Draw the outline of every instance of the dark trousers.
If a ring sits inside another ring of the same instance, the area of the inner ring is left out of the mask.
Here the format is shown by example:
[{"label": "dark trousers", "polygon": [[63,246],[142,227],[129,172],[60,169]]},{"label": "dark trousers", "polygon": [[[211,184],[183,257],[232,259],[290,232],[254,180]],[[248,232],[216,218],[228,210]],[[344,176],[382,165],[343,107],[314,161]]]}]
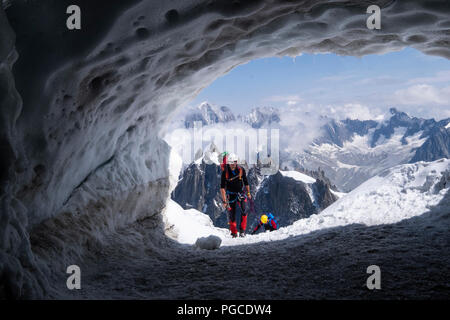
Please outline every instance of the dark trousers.
[{"label": "dark trousers", "polygon": [[247,222],[247,218],[246,203],[244,199],[240,200],[239,199],[237,194],[229,194],[228,199],[231,209],[229,212],[229,221],[230,229],[231,233],[235,234],[237,233],[236,212],[238,206],[240,207],[241,215],[240,231],[245,233]]}]

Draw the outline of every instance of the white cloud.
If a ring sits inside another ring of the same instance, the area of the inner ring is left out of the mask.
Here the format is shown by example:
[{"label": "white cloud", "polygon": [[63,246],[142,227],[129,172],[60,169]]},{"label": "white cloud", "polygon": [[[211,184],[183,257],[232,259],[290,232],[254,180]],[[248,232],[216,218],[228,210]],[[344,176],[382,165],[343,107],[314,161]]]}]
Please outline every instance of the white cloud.
[{"label": "white cloud", "polygon": [[263,101],[270,102],[283,102],[290,106],[295,105],[296,105],[303,100],[299,95],[278,95],[276,96],[271,96],[263,100]]},{"label": "white cloud", "polygon": [[421,77],[415,78],[408,80],[407,84],[420,84],[441,83],[450,83],[450,70],[444,70],[436,73],[435,76],[431,77]]},{"label": "white cloud", "polygon": [[321,118],[321,113],[310,112],[315,108],[312,104],[299,106],[297,105],[280,109],[280,144],[282,149],[285,150],[301,152],[306,147],[316,138],[321,135],[321,126],[327,121],[323,118]]},{"label": "white cloud", "polygon": [[422,105],[441,105],[450,104],[450,86],[442,88],[438,88],[434,86],[427,84],[416,84],[405,89],[401,89],[394,92],[393,101],[398,104],[417,106]]},{"label": "white cloud", "polygon": [[328,106],[329,114],[330,117],[338,119],[343,119],[350,118],[348,119],[369,120],[376,119],[380,117],[382,111],[377,108],[372,108],[368,106],[358,103],[345,103],[347,104],[332,106]]},{"label": "white cloud", "polygon": [[326,119],[333,118],[339,120],[350,118],[351,119],[367,120],[371,119],[376,120],[381,120],[386,110],[382,110],[378,108],[372,108],[368,106],[356,103],[350,103],[339,105],[322,105],[311,103],[309,104],[300,104],[293,106],[289,106],[280,109],[280,140],[282,149],[292,151],[302,152],[304,148],[308,146],[313,140],[323,134],[322,127],[328,120]]},{"label": "white cloud", "polygon": [[335,75],[323,77],[318,80],[319,81],[326,81],[324,82],[333,81],[342,81],[351,79],[356,78],[356,75],[354,74],[342,74],[340,75]]},{"label": "white cloud", "polygon": [[402,106],[400,110],[405,112],[412,116],[421,117],[426,119],[433,118],[438,121],[446,118],[450,118],[450,108],[444,105],[437,105],[433,106],[427,105],[417,106],[412,107],[406,106]]},{"label": "white cloud", "polygon": [[287,123],[289,123],[297,121],[296,112],[301,118],[305,114],[312,114],[321,117],[327,117],[339,120],[348,119],[346,118],[352,119],[367,120],[380,119],[385,111],[379,108],[366,105],[360,103],[352,102],[354,103],[332,104],[324,105],[315,103],[296,105],[291,108],[283,108],[282,114],[286,112],[285,110],[290,110],[286,117],[281,119]]},{"label": "white cloud", "polygon": [[393,84],[397,84],[402,82],[402,80],[393,76],[388,75],[384,75],[384,76],[373,77],[369,78],[364,78],[360,80],[356,81],[355,81],[353,85],[372,86],[376,87],[385,86],[392,86]]}]

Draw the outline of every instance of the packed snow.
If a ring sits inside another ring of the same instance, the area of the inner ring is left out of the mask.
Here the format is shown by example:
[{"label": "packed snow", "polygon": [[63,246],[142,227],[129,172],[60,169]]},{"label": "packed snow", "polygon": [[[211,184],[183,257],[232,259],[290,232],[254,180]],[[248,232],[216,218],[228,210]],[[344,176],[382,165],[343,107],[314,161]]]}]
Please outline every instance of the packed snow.
[{"label": "packed snow", "polygon": [[174,201],[169,199],[165,209],[162,214],[164,215],[167,231],[167,235],[181,243],[186,244],[194,244],[199,237],[206,237],[210,235],[215,235],[221,237],[222,241],[226,238],[227,230],[215,227],[214,226],[209,216],[197,210],[193,209],[184,210],[181,206]]},{"label": "packed snow", "polygon": [[346,195],[347,195],[347,193],[335,191],[331,189],[330,188],[330,192],[333,194],[338,198],[340,198]]},{"label": "packed snow", "polygon": [[280,173],[284,176],[292,178],[298,181],[300,181],[306,184],[312,184],[316,182],[316,179],[313,178],[305,174],[301,173],[297,171],[280,171]]}]

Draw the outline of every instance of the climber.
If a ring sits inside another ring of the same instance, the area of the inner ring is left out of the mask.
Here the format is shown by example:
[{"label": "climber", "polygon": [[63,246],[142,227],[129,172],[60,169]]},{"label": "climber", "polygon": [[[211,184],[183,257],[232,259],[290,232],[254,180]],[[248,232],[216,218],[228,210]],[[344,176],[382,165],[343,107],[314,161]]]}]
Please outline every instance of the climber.
[{"label": "climber", "polygon": [[238,157],[234,154],[225,154],[223,160],[220,190],[224,206],[229,212],[229,224],[232,237],[237,237],[236,209],[238,204],[241,210],[241,218],[239,236],[244,237],[247,223],[247,216],[246,205],[247,199],[251,199],[250,188],[247,179],[245,169],[237,165]]},{"label": "climber", "polygon": [[278,228],[278,224],[274,217],[272,213],[268,213],[267,215],[263,214],[261,217],[259,224],[255,227],[251,234],[255,234],[258,229],[262,226],[264,226],[266,232],[267,230],[272,231],[279,229]]}]

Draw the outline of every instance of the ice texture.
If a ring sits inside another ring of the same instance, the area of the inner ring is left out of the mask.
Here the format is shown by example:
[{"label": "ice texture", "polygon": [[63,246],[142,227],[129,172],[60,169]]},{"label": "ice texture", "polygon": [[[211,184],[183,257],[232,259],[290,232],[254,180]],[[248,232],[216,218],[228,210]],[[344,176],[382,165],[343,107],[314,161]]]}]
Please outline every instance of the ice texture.
[{"label": "ice texture", "polygon": [[[0,297],[27,298],[45,297],[53,293],[57,282],[49,280],[63,274],[67,265],[98,259],[105,242],[113,236],[122,237],[131,224],[139,223],[151,227],[149,233],[156,249],[163,236],[163,220],[160,215],[168,198],[170,186],[168,166],[170,149],[161,137],[175,111],[194,98],[204,88],[236,66],[256,58],[326,52],[356,56],[394,51],[410,46],[428,54],[450,58],[449,38],[450,10],[447,2],[409,1],[262,1],[91,1],[82,8],[86,12],[98,12],[102,17],[85,19],[79,33],[68,33],[63,19],[57,18],[71,2],[67,0],[39,3],[17,0],[0,9],[0,146],[1,150],[0,191],[1,208],[0,233],[0,276],[7,281],[0,287]],[[366,29],[367,6],[378,3],[382,10],[382,30]]]}]

